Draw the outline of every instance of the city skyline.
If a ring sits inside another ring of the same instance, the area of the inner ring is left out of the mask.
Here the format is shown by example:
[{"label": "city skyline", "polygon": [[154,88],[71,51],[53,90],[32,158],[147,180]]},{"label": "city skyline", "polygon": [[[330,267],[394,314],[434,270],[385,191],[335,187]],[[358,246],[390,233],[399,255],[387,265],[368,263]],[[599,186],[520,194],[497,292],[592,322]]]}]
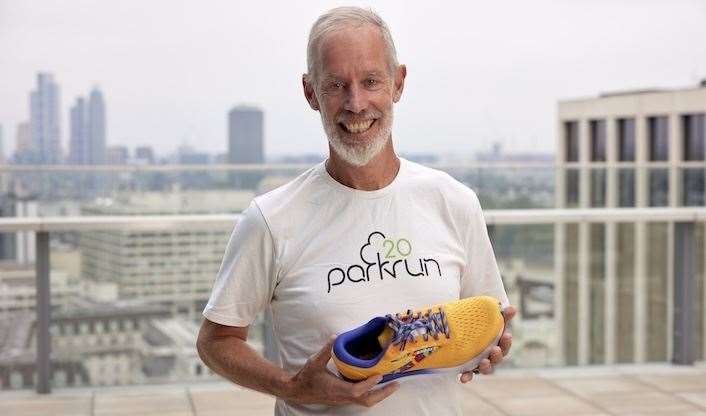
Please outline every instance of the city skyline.
[{"label": "city skyline", "polygon": [[[266,112],[267,155],[327,152],[319,115],[308,109],[301,93],[301,75],[305,67],[306,32],[318,14],[341,3],[323,1],[299,7],[285,3],[245,4],[222,3],[217,7],[204,7],[193,2],[178,5],[154,3],[87,4],[46,2],[42,5],[0,2],[0,47],[7,51],[0,60],[10,82],[0,88],[0,124],[5,125],[6,137],[13,137],[17,124],[26,120],[24,98],[35,72],[45,70],[54,73],[64,91],[62,108],[68,108],[68,100],[97,82],[111,100],[108,144],[129,146],[148,145],[162,155],[183,142],[198,143],[200,152],[226,152],[227,127],[222,116],[236,103],[255,103]],[[395,138],[399,152],[468,153],[489,148],[492,141],[500,141],[507,149],[552,151],[556,134],[553,115],[556,100],[628,88],[689,86],[706,77],[706,53],[690,47],[690,40],[706,37],[706,29],[700,23],[706,15],[702,2],[641,2],[638,8],[628,2],[558,4],[549,1],[497,6],[448,3],[442,8],[419,4],[409,8],[402,2],[372,3],[373,8],[389,21],[401,61],[407,64],[409,72],[405,93],[396,110]],[[232,24],[240,16],[268,17],[271,29],[263,32],[255,18]],[[151,18],[160,11],[160,32],[152,31]],[[12,142],[6,143],[6,153],[14,151]],[[61,113],[61,123],[67,123],[66,113]],[[658,24],[660,31],[649,30]]]}]

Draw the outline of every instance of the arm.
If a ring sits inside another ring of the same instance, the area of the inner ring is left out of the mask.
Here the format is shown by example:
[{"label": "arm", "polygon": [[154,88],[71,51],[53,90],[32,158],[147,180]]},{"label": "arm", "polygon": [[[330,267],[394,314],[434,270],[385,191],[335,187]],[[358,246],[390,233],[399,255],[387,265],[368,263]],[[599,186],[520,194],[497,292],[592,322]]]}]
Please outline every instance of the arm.
[{"label": "arm", "polygon": [[199,355],[206,365],[218,374],[239,385],[281,398],[286,401],[304,404],[316,404],[339,405],[353,403],[370,407],[392,394],[400,386],[396,383],[390,383],[381,389],[371,390],[381,379],[379,375],[356,383],[346,382],[332,375],[325,367],[330,357],[333,339],[322,348],[318,353],[308,360],[303,368],[296,375],[291,375],[262,357],[247,344],[248,327],[231,327],[218,324],[205,319],[201,327],[197,343]]},{"label": "arm", "polygon": [[197,346],[199,355],[203,362],[216,373],[239,385],[268,394],[281,397],[285,396],[286,385],[289,377],[284,371],[262,357],[251,347],[247,343],[248,327],[236,327],[221,325],[204,318],[198,337]]}]

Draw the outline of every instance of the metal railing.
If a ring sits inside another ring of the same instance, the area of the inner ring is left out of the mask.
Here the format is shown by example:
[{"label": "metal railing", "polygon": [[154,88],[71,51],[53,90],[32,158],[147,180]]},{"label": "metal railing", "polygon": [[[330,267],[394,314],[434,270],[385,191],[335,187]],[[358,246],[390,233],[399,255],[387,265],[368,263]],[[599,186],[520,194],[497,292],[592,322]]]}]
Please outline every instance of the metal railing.
[{"label": "metal railing", "polygon": [[[37,355],[36,359],[37,375],[36,392],[41,393],[50,393],[50,348],[51,344],[49,328],[50,320],[50,252],[49,241],[51,232],[113,230],[149,230],[154,231],[195,228],[221,229],[234,226],[241,215],[157,215],[153,216],[100,216],[0,218],[0,233],[36,232]],[[691,263],[699,255],[693,252],[695,224],[699,222],[706,222],[706,207],[693,208],[627,208],[605,209],[543,209],[521,210],[487,210],[483,212],[490,231],[497,225],[561,224],[572,223],[632,223],[673,222],[677,224],[674,249],[684,250],[692,255],[680,256],[674,267],[677,290],[688,292],[694,269]],[[687,312],[675,319],[675,326],[682,339],[675,339],[675,361],[682,355],[688,362],[689,350],[678,351],[679,347],[688,349],[691,323]],[[684,311],[688,311],[688,305],[680,305]]]}]

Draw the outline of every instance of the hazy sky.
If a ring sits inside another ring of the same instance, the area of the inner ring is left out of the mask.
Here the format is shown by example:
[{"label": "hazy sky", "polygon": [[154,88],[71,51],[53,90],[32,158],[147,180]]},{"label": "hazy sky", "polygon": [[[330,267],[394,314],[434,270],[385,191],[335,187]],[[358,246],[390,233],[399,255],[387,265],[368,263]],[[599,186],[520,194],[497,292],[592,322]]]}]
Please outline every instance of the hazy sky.
[{"label": "hazy sky", "polygon": [[16,123],[28,119],[28,92],[34,87],[36,71],[52,71],[61,88],[62,144],[68,148],[68,112],[77,95],[86,95],[93,85],[100,85],[105,95],[108,115],[108,144],[151,145],[160,153],[170,152],[186,141],[198,150],[223,153],[227,148],[226,112],[239,103],[256,104],[265,110],[266,153],[271,154],[326,152],[325,140],[318,115],[307,107],[301,91],[301,75],[305,70],[305,48],[309,28],[319,14],[340,4],[371,6],[388,22],[397,46],[399,59],[409,67],[405,91],[396,109],[394,135],[398,151],[470,154],[499,139],[509,151],[550,151],[554,148],[556,100],[595,95],[604,91],[651,87],[678,87],[691,85],[706,77],[706,1],[669,0],[460,1],[456,2],[386,1],[355,2],[321,1],[72,1],[0,0],[0,123],[4,128],[6,153],[14,148]]}]

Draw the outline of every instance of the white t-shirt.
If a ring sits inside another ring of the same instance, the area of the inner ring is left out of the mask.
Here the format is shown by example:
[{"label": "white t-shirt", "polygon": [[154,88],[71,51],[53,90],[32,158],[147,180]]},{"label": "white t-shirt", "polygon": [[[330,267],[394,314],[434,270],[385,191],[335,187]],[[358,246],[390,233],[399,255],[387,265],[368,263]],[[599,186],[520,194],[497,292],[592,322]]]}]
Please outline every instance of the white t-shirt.
[{"label": "white t-shirt", "polygon": [[[474,192],[445,173],[402,159],[400,169],[394,181],[381,190],[365,191],[352,189],[334,180],[327,172],[323,163],[310,169],[291,182],[254,200],[233,231],[209,301],[203,313],[210,321],[229,326],[248,326],[259,312],[271,307],[273,327],[282,367],[293,374],[303,366],[308,358],[318,352],[331,336],[361,325],[373,317],[481,294],[491,295],[508,304],[478,199]],[[316,414],[339,415],[460,415],[460,384],[454,376],[424,376],[405,380],[398,391],[372,408],[357,406],[328,407],[322,406],[292,406],[277,399],[275,415],[305,415]]]}]

